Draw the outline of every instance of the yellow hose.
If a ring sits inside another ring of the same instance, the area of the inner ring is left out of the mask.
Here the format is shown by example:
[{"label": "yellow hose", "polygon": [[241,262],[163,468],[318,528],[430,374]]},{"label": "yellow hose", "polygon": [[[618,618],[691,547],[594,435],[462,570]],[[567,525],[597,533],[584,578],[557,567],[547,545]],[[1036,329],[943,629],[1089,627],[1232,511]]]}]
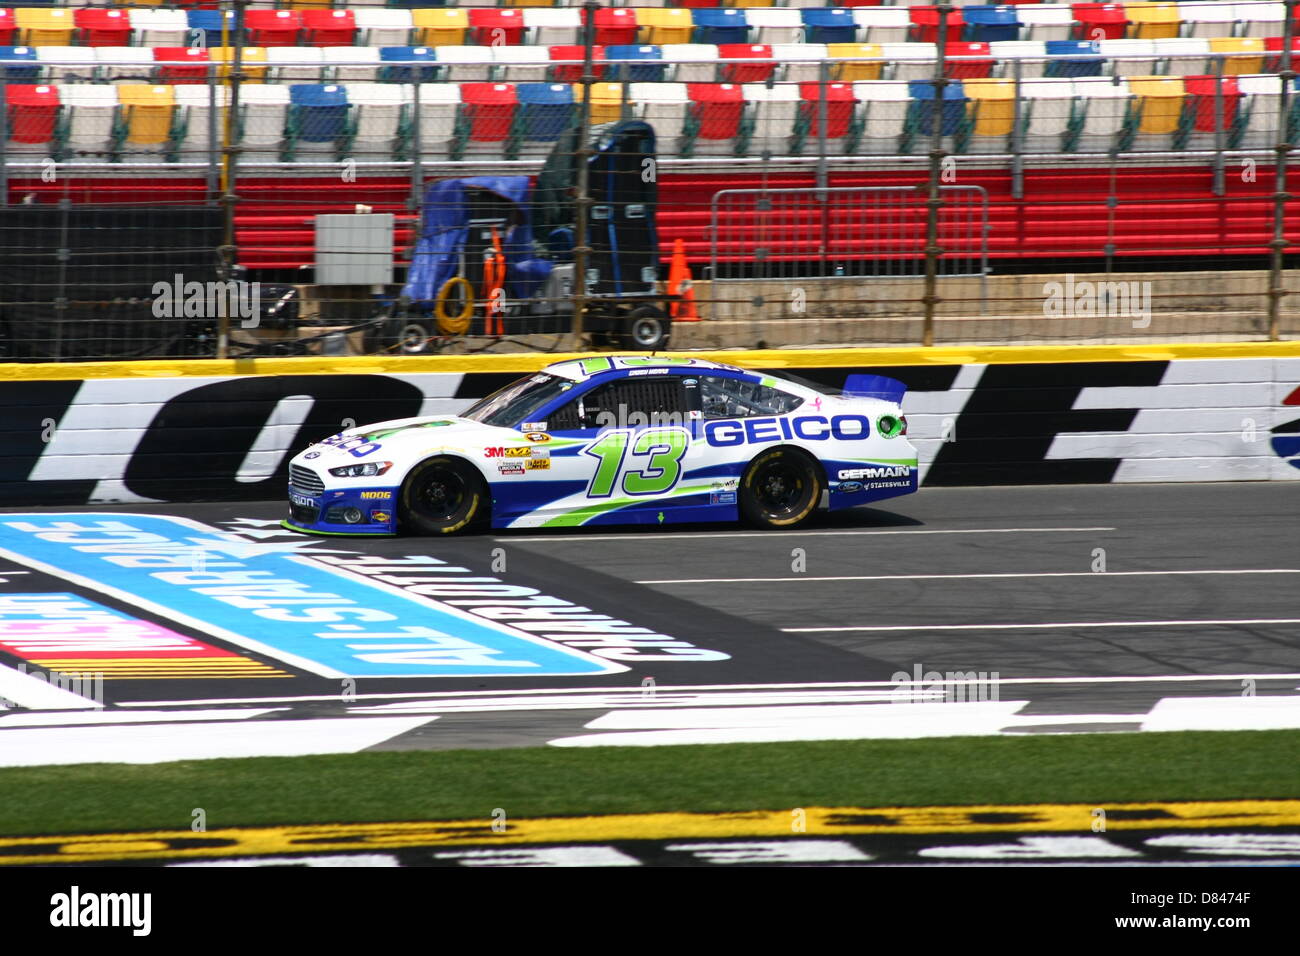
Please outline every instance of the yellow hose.
[{"label": "yellow hose", "polygon": [[[463,335],[468,331],[474,307],[474,298],[472,284],[465,277],[457,276],[446,281],[438,292],[435,303],[435,314],[439,331],[445,335]],[[453,288],[457,283],[464,286],[464,305],[460,313],[454,316],[447,314],[446,305]]]}]

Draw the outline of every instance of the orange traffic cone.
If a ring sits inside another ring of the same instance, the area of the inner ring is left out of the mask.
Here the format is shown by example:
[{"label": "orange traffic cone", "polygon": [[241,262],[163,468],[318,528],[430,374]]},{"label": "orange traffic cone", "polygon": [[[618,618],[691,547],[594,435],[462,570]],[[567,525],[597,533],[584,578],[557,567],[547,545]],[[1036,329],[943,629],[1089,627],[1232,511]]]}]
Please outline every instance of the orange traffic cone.
[{"label": "orange traffic cone", "polygon": [[675,240],[670,265],[668,284],[668,293],[679,294],[682,298],[671,303],[670,311],[674,321],[700,321],[700,317],[696,309],[695,298],[691,282],[691,276],[684,252],[684,240],[680,238]]}]

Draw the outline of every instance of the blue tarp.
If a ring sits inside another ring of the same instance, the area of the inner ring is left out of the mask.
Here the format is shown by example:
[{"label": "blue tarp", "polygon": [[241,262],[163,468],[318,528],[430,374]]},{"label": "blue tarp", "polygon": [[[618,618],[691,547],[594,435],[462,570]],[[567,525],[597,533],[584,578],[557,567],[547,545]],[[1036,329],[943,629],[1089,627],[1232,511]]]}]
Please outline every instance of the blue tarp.
[{"label": "blue tarp", "polygon": [[530,209],[530,178],[525,176],[485,176],[443,180],[430,183],[426,189],[419,236],[402,294],[417,307],[431,307],[444,283],[459,273],[460,252],[467,240],[470,212],[466,191],[471,188],[489,191],[515,204],[521,220],[501,238],[507,261],[507,294],[514,298],[527,298],[535,294],[537,284],[549,273],[549,264],[535,259]]}]

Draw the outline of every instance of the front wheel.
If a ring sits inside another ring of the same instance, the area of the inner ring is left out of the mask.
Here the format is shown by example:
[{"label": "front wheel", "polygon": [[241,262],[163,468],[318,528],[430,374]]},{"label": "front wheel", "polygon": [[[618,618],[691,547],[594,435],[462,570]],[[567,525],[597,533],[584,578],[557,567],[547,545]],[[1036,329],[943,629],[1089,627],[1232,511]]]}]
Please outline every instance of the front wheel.
[{"label": "front wheel", "polygon": [[621,344],[625,347],[639,350],[654,351],[666,348],[670,337],[671,319],[659,309],[652,306],[641,306],[631,311],[627,317],[625,329],[621,335]]},{"label": "front wheel", "polygon": [[405,481],[400,492],[400,517],[403,525],[427,535],[450,534],[461,530],[485,515],[488,507],[487,491],[480,475],[468,462],[448,456],[440,456],[426,460],[415,467]]},{"label": "front wheel", "polygon": [[739,503],[741,513],[748,522],[759,527],[772,528],[790,528],[803,523],[820,503],[823,481],[819,466],[805,455],[786,449],[772,449],[756,457],[751,463],[740,482]]}]

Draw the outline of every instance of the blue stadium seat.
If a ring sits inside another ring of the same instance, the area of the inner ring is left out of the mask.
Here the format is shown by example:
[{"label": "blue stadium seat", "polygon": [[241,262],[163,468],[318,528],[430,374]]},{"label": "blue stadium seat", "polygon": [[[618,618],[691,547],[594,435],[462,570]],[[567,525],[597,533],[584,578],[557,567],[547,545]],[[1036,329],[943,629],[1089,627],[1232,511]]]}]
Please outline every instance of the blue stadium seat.
[{"label": "blue stadium seat", "polygon": [[426,47],[385,47],[380,50],[381,67],[380,76],[383,81],[406,83],[416,82],[417,73],[419,82],[430,82],[435,79],[437,70],[436,65],[418,66],[403,62],[411,60],[436,64],[436,52],[434,48]]},{"label": "blue stadium seat", "polygon": [[606,61],[622,60],[647,61],[624,67],[617,63],[609,65],[607,73],[610,80],[624,81],[624,70],[626,70],[626,80],[632,82],[659,82],[664,80],[666,65],[648,62],[662,60],[662,51],[659,46],[649,45],[617,45],[606,48]]},{"label": "blue stadium seat", "polygon": [[1046,41],[1046,55],[1052,59],[1047,62],[1044,75],[1050,78],[1067,77],[1092,77],[1101,75],[1104,63],[1098,42],[1093,41]]},{"label": "blue stadium seat", "polygon": [[807,8],[800,11],[805,29],[806,41],[810,43],[850,43],[857,41],[857,27],[852,8]]}]

